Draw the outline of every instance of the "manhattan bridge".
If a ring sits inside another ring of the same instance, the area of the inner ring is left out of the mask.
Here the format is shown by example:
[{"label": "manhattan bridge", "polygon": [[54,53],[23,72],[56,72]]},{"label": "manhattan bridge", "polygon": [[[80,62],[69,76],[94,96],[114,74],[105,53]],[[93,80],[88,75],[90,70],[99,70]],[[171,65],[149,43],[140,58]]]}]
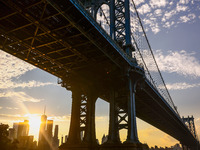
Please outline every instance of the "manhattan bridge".
[{"label": "manhattan bridge", "polygon": [[[200,146],[196,131],[193,117],[181,118],[171,98],[154,57],[153,53],[134,2],[135,0],[0,0],[0,49],[10,54],[58,77],[58,82],[63,87],[72,92],[72,105],[71,118],[68,141],[58,149],[65,150],[138,150],[149,149],[144,144],[140,143],[137,132],[136,116],[178,140],[183,145],[184,149],[199,150]],[[102,145],[98,145],[96,141],[95,118],[95,103],[97,98],[101,98],[110,104],[109,127],[108,141]],[[122,143],[118,132],[122,129],[127,129],[127,135],[126,141]],[[80,132],[84,132],[84,137],[81,141]]]}]

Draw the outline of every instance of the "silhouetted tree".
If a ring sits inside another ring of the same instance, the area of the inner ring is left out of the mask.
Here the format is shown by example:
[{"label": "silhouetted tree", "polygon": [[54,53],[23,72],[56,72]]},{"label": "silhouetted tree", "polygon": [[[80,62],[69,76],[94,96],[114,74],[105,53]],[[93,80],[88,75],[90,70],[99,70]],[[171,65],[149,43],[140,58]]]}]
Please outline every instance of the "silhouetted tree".
[{"label": "silhouetted tree", "polygon": [[9,132],[8,131],[9,126],[6,124],[0,124],[0,148],[3,150],[10,150],[10,147],[11,141],[12,140],[8,139]]}]

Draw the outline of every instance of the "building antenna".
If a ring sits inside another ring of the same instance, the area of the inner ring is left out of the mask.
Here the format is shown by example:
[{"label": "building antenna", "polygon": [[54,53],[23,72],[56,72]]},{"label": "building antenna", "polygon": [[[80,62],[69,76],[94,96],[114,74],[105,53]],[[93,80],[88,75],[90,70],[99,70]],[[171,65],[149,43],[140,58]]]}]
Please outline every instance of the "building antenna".
[{"label": "building antenna", "polygon": [[44,116],[46,111],[46,106],[45,104],[44,111]]}]

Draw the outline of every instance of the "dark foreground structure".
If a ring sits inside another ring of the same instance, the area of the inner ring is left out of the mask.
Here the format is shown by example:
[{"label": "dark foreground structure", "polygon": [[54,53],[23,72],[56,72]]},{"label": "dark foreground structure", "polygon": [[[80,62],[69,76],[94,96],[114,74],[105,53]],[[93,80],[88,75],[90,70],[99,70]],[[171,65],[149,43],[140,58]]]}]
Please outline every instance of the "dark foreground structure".
[{"label": "dark foreground structure", "polygon": [[[145,145],[140,143],[137,133],[136,116],[170,135],[181,142],[182,145],[193,150],[199,149],[199,141],[197,137],[195,127],[191,130],[187,126],[178,113],[177,109],[174,105],[154,58],[152,51],[139,17],[133,1],[125,0],[26,0],[8,1],[0,0],[0,49],[13,55],[60,78],[59,83],[68,90],[72,91],[72,110],[70,128],[68,142],[60,147],[61,150],[92,150],[96,149],[105,150],[111,149],[118,150],[144,150],[149,148]],[[95,103],[98,97],[110,103],[110,116],[108,142],[98,147],[96,142],[95,125]],[[122,128],[127,130],[127,138],[124,143],[120,143],[119,132]],[[100,26],[102,22],[98,20],[98,15],[104,17],[110,33],[109,34]],[[108,13],[105,13],[102,6],[106,4],[109,8]],[[81,141],[80,134],[82,130],[85,137]]]}]

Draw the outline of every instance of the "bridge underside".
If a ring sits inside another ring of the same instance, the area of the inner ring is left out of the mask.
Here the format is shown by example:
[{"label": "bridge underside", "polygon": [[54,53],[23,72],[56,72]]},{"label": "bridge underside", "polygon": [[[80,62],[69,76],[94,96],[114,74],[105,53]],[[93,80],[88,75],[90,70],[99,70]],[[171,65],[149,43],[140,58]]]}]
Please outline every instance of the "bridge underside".
[{"label": "bridge underside", "polygon": [[[79,10],[68,0],[65,1],[61,0],[51,1],[35,0],[28,1],[20,0],[15,1],[9,0],[6,1],[0,0],[0,49],[13,55],[37,67],[65,80],[84,83],[83,84],[95,85],[101,93],[98,96],[109,102],[108,94],[110,86],[124,86],[122,77],[124,73],[122,68],[133,65],[131,61],[124,52],[98,25],[88,14],[84,14],[83,8],[79,8]],[[148,81],[145,81],[144,85],[138,87],[136,95],[136,108],[137,116],[143,120],[163,131],[180,141],[189,145],[194,145],[196,140],[195,139],[177,115],[164,100]]]},{"label": "bridge underside", "polygon": [[162,98],[157,92],[148,85],[148,81],[146,82],[145,83],[145,88],[141,88],[143,89],[141,90],[138,89],[136,96],[136,107],[137,117],[152,125],[157,128],[173,137],[184,144],[191,145],[196,145],[195,141],[196,141],[194,137],[183,123],[181,119],[179,119],[175,113]]}]

